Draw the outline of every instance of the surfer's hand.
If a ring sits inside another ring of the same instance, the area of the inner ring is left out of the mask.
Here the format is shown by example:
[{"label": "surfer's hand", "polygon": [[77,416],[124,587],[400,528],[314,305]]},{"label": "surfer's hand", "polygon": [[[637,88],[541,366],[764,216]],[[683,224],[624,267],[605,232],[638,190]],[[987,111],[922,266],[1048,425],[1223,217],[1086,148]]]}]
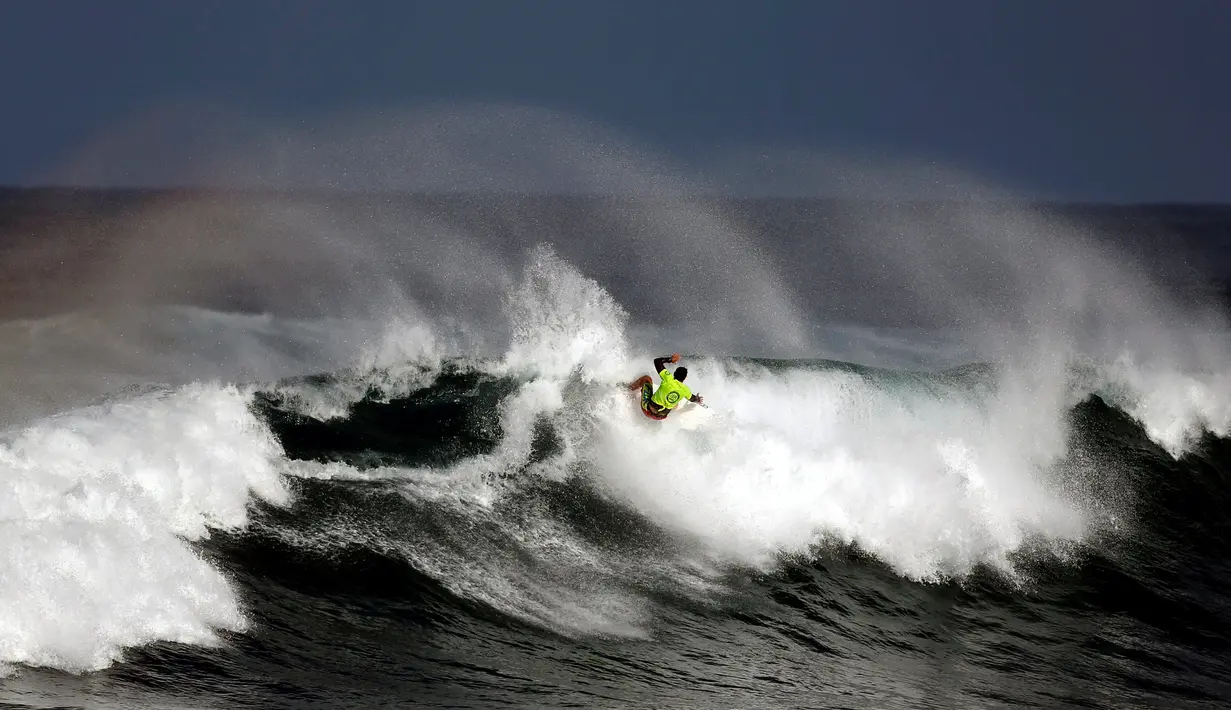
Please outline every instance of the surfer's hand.
[{"label": "surfer's hand", "polygon": [[694,396],[694,399],[695,403],[700,404],[698,405],[703,404],[703,396],[698,394]]},{"label": "surfer's hand", "polygon": [[671,357],[671,363],[675,363],[679,361],[681,357],[679,353],[674,353]]}]

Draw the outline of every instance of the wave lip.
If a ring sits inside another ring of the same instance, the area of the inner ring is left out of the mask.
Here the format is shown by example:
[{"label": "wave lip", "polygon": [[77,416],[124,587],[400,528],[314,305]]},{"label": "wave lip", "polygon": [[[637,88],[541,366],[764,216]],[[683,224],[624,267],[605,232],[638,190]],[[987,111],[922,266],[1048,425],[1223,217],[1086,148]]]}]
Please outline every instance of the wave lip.
[{"label": "wave lip", "polygon": [[228,578],[196,554],[190,543],[206,536],[209,528],[225,529],[246,525],[250,493],[277,504],[289,499],[276,467],[281,448],[248,410],[248,396],[235,387],[195,385],[173,392],[161,392],[48,418],[0,438],[0,520],[6,532],[0,538],[0,664],[27,664],[80,672],[103,668],[121,657],[122,649],[161,640],[207,645],[217,643],[217,630],[242,631],[248,626]]}]

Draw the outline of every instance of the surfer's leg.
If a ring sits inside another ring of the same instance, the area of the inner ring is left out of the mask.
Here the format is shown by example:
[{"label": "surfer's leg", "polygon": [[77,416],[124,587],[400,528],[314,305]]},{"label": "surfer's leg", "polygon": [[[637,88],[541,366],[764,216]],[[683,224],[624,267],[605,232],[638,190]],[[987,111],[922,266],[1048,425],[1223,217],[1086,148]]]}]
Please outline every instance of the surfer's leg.
[{"label": "surfer's leg", "polygon": [[655,419],[664,419],[666,415],[659,410],[657,406],[652,404],[651,398],[653,393],[654,388],[652,382],[646,382],[642,385],[641,400],[641,409],[648,415]]},{"label": "surfer's leg", "polygon": [[652,384],[653,380],[650,375],[644,375],[628,385],[628,390],[636,390],[647,384]]}]

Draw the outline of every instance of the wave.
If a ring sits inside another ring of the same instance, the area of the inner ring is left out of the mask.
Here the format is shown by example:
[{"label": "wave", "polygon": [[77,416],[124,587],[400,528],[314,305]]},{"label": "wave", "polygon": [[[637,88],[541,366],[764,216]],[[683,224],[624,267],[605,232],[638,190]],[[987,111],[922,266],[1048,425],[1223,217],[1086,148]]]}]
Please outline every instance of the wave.
[{"label": "wave", "polygon": [[[371,486],[370,495],[395,497],[405,506],[395,519],[345,518],[250,531],[303,549],[360,547],[392,555],[460,597],[559,633],[634,636],[649,634],[644,600],[647,588],[699,599],[720,592],[727,569],[772,570],[787,557],[819,557],[852,547],[907,579],[933,583],[991,569],[1020,584],[1029,583],[1024,557],[1059,556],[1132,528],[1137,500],[1124,474],[1126,451],[1098,454],[1072,425],[1074,408],[1096,396],[1141,422],[1160,455],[1180,456],[1201,432],[1224,433],[1231,417],[1218,374],[1145,368],[1126,361],[1023,372],[1001,362],[931,372],[881,369],[846,362],[689,355],[690,384],[706,395],[710,409],[686,408],[660,424],[640,416],[623,384],[648,370],[651,355],[629,338],[629,316],[609,294],[546,248],[538,250],[508,300],[511,340],[502,357],[444,357],[441,340],[421,322],[373,336],[352,368],[246,385],[198,382],[121,396],[13,428],[2,439],[5,586],[0,623],[0,661],[78,671],[106,667],[130,648],[160,640],[192,644],[217,644],[220,633],[250,626],[224,562],[200,553],[213,531],[247,530],[250,503],[292,506],[297,480]],[[562,484],[595,502],[586,509],[630,523],[654,544],[635,546],[608,525],[594,538],[557,504]],[[248,332],[250,320],[226,321]]]},{"label": "wave", "polygon": [[0,445],[0,517],[5,531],[0,556],[5,572],[0,594],[0,662],[84,671],[103,668],[120,658],[122,649],[161,640],[207,645],[219,642],[218,630],[243,631],[249,624],[225,573],[202,559],[191,543],[207,536],[210,530],[245,526],[250,496],[285,503],[289,494],[280,476],[281,446],[248,409],[249,394],[233,386],[190,385],[178,390],[153,393],[51,417],[4,436]]}]

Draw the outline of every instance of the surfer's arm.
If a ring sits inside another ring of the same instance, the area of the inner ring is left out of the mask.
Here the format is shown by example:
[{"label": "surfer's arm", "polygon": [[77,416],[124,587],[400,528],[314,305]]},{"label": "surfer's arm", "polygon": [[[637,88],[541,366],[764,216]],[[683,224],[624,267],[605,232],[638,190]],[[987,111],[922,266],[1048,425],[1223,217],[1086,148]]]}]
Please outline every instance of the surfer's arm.
[{"label": "surfer's arm", "polygon": [[654,361],[655,372],[662,372],[666,367],[668,363],[678,362],[679,358],[678,352],[672,356],[655,358]]}]

